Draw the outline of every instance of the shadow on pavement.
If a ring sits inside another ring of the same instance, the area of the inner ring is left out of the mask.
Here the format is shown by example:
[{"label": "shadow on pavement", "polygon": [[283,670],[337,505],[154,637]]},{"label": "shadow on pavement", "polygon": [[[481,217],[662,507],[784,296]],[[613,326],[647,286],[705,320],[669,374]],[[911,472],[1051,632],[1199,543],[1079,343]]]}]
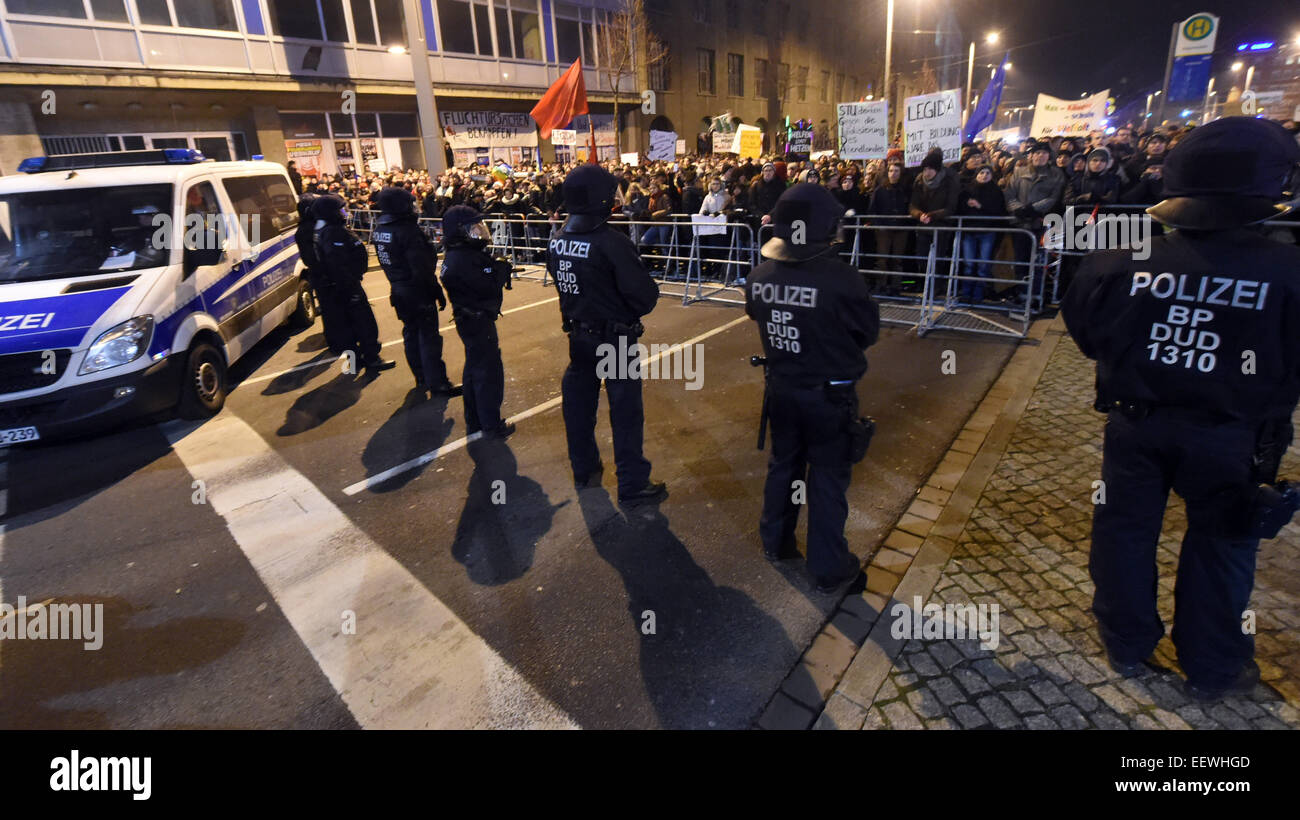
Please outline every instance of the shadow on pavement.
[{"label": "shadow on pavement", "polygon": [[717,586],[674,533],[657,504],[628,508],[625,517],[616,508],[604,488],[580,491],[579,499],[586,525],[598,554],[620,573],[628,595],[629,629],[635,629],[640,641],[641,674],[662,728],[749,728],[770,697],[759,672],[770,667],[775,659],[798,658],[798,649],[791,644],[781,623],[764,612],[747,594],[733,588]]},{"label": "shadow on pavement", "polygon": [[291,436],[313,429],[358,402],[363,389],[378,376],[366,371],[357,375],[342,373],[330,381],[297,398],[286,414],[285,423],[275,432],[279,436]]},{"label": "shadow on pavement", "polygon": [[280,374],[271,380],[261,395],[268,396],[284,394],[304,387],[309,381],[326,372],[339,359],[331,352],[327,350],[322,352],[312,359],[295,369]]},{"label": "shadow on pavement", "polygon": [[[447,399],[438,397],[428,398],[427,392],[411,389],[393,413],[371,436],[362,454],[362,462],[366,469],[368,477],[438,449],[445,443],[454,425],[454,420],[445,417]],[[428,464],[423,464],[416,468],[407,470],[371,487],[370,492],[382,493],[400,489],[423,473]]]},{"label": "shadow on pavement", "polygon": [[469,444],[467,450],[475,465],[466,489],[466,502],[460,517],[452,548],[452,556],[465,567],[470,580],[478,585],[493,586],[521,578],[532,565],[537,542],[550,530],[555,512],[570,502],[553,505],[539,483],[519,474],[516,456],[505,441],[486,439]]}]

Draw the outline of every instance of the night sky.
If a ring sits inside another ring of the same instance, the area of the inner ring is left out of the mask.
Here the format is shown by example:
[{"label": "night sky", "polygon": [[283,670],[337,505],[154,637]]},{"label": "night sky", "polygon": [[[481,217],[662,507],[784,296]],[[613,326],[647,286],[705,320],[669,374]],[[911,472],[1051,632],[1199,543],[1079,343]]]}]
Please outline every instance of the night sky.
[{"label": "night sky", "polygon": [[[988,80],[988,70],[981,67],[994,61],[1010,46],[1012,66],[1003,103],[1032,104],[1038,91],[1067,99],[1109,87],[1121,106],[1162,87],[1172,24],[1199,12],[1210,12],[1221,17],[1215,55],[1214,72],[1223,71],[1240,42],[1265,40],[1292,41],[1300,34],[1300,3],[1295,0],[1155,0],[1089,0],[1072,4],[1055,0],[953,0],[966,41],[977,40],[975,83],[977,92]],[[988,31],[999,31],[1002,37],[997,47],[983,46],[983,38]],[[917,3],[923,16],[925,0],[898,0],[900,10]],[[915,12],[900,14],[900,27],[913,25]]]}]

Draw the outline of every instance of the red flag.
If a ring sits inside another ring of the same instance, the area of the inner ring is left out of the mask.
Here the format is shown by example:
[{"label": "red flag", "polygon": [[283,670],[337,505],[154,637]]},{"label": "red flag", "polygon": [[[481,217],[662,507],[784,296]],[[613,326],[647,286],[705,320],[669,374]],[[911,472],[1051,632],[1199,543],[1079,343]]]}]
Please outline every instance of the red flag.
[{"label": "red flag", "polygon": [[530,113],[539,126],[541,137],[549,139],[553,129],[560,128],[569,123],[577,114],[588,114],[588,105],[583,75],[580,61],[576,60],[573,64],[548,90]]}]

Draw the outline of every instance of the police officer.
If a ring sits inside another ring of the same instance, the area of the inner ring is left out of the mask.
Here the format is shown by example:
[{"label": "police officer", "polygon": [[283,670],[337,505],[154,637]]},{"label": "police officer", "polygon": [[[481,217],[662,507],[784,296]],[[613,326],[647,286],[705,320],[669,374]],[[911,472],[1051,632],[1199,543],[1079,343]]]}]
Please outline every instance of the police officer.
[{"label": "police officer", "polygon": [[1300,158],[1300,150],[1277,123],[1233,116],[1195,129],[1168,155],[1164,165],[1165,199],[1147,212],[1174,231],[1151,240],[1148,255],[1127,250],[1100,251],[1085,257],[1061,307],[1066,323],[1083,354],[1097,361],[1097,409],[1108,413],[1103,450],[1103,498],[1095,505],[1090,570],[1096,588],[1093,605],[1111,666],[1123,676],[1141,675],[1165,628],[1157,612],[1157,544],[1170,488],[1185,500],[1188,521],[1177,570],[1173,640],[1191,697],[1207,701],[1252,689],[1259,678],[1252,635],[1243,634],[1241,618],[1250,598],[1260,533],[1249,524],[1261,487],[1275,481],[1278,463],[1291,439],[1290,421],[1300,393],[1300,248],[1272,242],[1253,225],[1280,213],[1277,203]]},{"label": "police officer", "polygon": [[316,219],[314,247],[319,273],[313,277],[317,282],[317,296],[324,314],[332,313],[339,318],[338,324],[344,329],[337,335],[344,350],[354,350],[360,363],[369,371],[376,372],[393,368],[397,363],[381,358],[377,324],[361,283],[368,266],[368,254],[362,241],[346,227],[346,202],[336,195],[325,195],[317,198],[311,205],[311,213]]},{"label": "police officer", "polygon": [[859,421],[856,383],[868,369],[864,350],[878,340],[879,311],[858,271],[838,256],[835,240],[843,210],[830,192],[816,183],[799,183],[780,196],[772,213],[774,237],[762,246],[763,263],[755,268],[746,285],[746,313],[756,320],[767,363],[766,410],[773,436],[759,534],[766,558],[773,562],[797,557],[794,533],[801,503],[795,481],[805,482],[809,520],[806,564],[819,592],[829,593],[861,578],[859,561],[849,552],[844,530],[848,512],[846,495],[851,481],[854,438],[865,434]]},{"label": "police officer", "polygon": [[577,488],[596,487],[603,469],[594,433],[602,376],[598,375],[598,361],[603,357],[606,362],[604,384],[609,399],[619,502],[627,504],[654,502],[666,496],[666,485],[650,479],[651,463],[643,457],[643,403],[635,345],[643,329],[639,319],[651,312],[657,303],[658,287],[647,271],[630,238],[607,224],[615,202],[616,180],[609,172],[595,164],[583,164],[568,174],[563,184],[563,197],[571,216],[548,244],[547,269],[556,282],[564,328],[569,337],[570,363],[562,379],[563,411],[570,459]]},{"label": "police officer", "polygon": [[442,283],[451,302],[457,331],[465,347],[464,386],[464,409],[468,433],[483,431],[486,436],[504,438],[515,432],[515,425],[505,423],[500,414],[504,393],[504,373],[495,321],[500,314],[503,298],[503,288],[509,288],[512,265],[505,260],[494,259],[485,252],[491,238],[478,211],[467,205],[455,205],[445,212],[442,223],[445,254],[442,270]]},{"label": "police officer", "polygon": [[436,276],[437,254],[431,242],[419,227],[413,197],[403,188],[388,185],[377,194],[376,202],[381,212],[371,238],[376,250],[376,256],[391,284],[390,302],[403,326],[402,332],[406,359],[415,379],[415,391],[446,397],[460,395],[460,388],[449,382],[442,356],[442,342],[438,328],[438,311],[446,308],[447,302]]},{"label": "police officer", "polygon": [[304,265],[303,277],[311,287],[319,305],[325,340],[329,350],[335,354],[341,354],[350,346],[343,335],[345,327],[340,324],[340,319],[332,302],[328,303],[327,313],[327,301],[320,296],[322,289],[328,286],[321,283],[320,264],[316,256],[314,243],[315,219],[311,214],[311,206],[318,196],[309,193],[300,197],[298,203],[299,223],[295,233],[295,241]]}]

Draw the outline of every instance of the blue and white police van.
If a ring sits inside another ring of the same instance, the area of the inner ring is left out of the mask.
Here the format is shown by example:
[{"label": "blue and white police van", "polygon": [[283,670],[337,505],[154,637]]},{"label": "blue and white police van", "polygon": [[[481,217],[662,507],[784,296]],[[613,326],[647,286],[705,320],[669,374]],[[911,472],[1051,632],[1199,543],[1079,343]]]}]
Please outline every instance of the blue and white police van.
[{"label": "blue and white police van", "polygon": [[172,411],[186,418],[203,418],[221,411],[227,392],[227,368],[275,328],[289,321],[305,327],[315,321],[315,299],[303,279],[294,234],[298,224],[297,199],[284,167],[264,161],[212,162],[189,148],[32,158],[23,162],[15,175],[0,177],[0,447],[113,425],[129,418]]}]

